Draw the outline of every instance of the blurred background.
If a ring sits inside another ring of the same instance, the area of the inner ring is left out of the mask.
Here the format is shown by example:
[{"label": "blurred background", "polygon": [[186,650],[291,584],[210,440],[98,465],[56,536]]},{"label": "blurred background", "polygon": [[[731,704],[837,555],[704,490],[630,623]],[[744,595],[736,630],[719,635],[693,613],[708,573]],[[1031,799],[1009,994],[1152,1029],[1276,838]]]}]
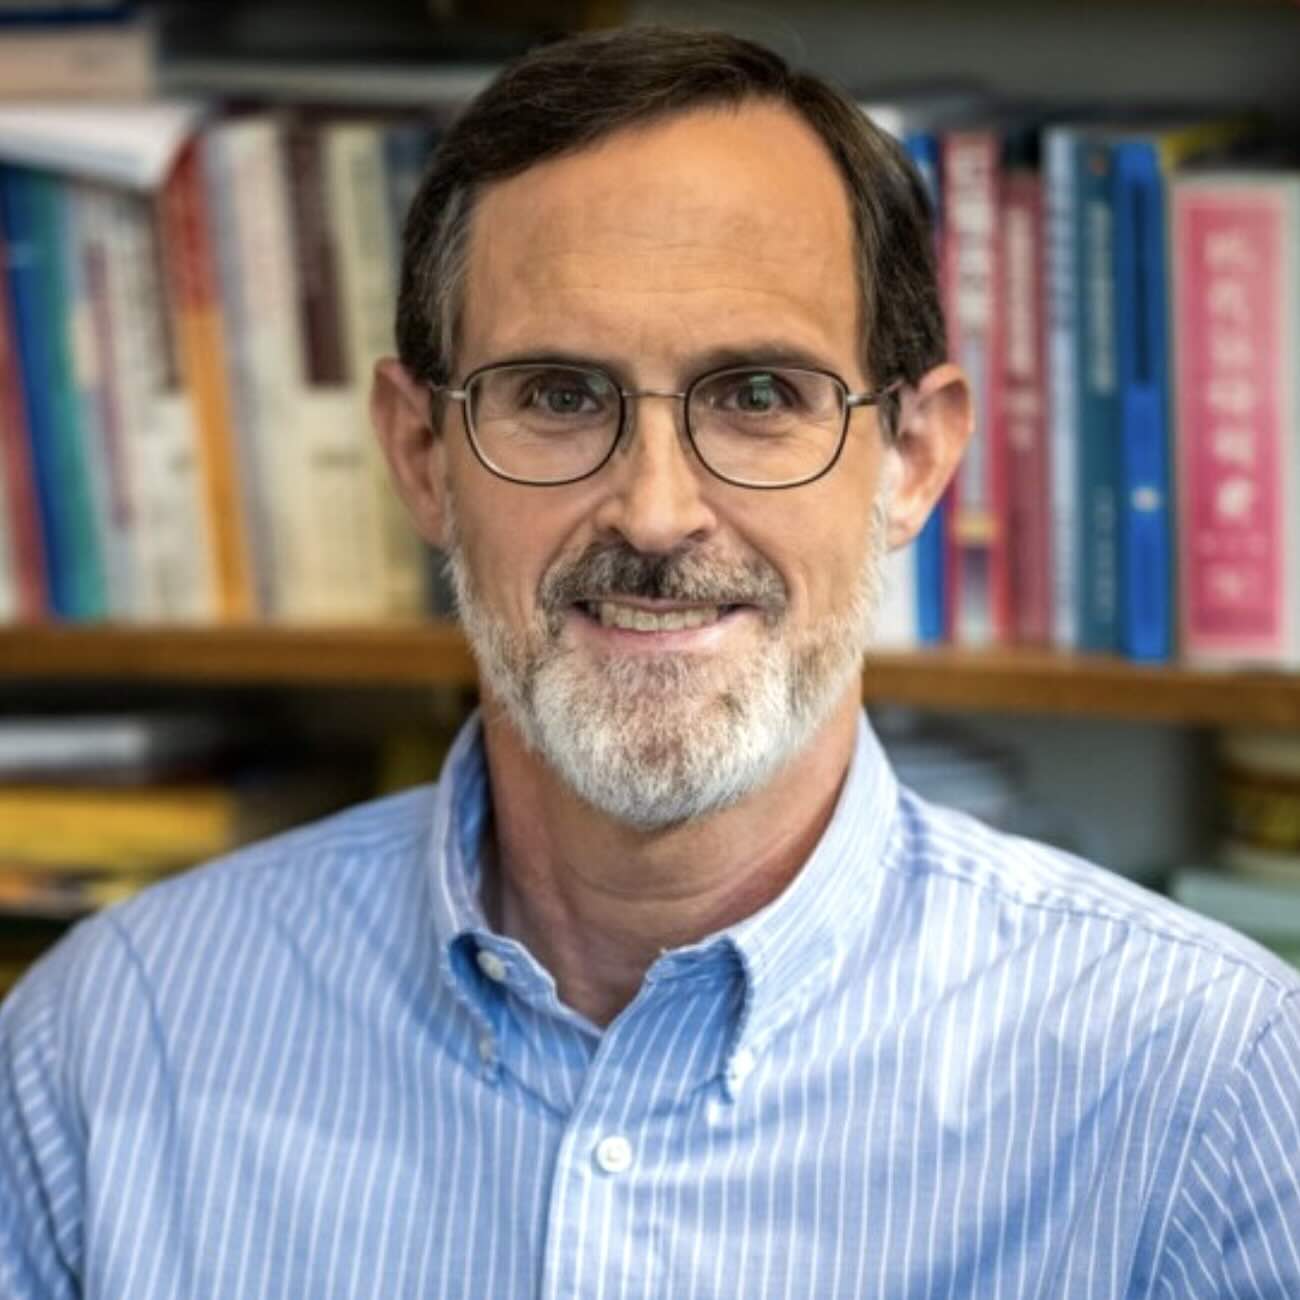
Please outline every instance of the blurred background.
[{"label": "blurred background", "polygon": [[[414,539],[388,489],[363,413],[369,362],[388,348],[403,215],[438,138],[459,109],[511,56],[572,31],[646,22],[720,28],[756,39],[842,86],[904,144],[931,189],[947,303],[974,286],[981,305],[970,320],[949,309],[953,351],[976,380],[983,451],[915,548],[896,560],[880,641],[863,680],[879,731],[907,783],[1009,830],[1050,840],[1246,929],[1294,959],[1300,952],[1300,532],[1300,411],[1292,379],[1300,362],[1300,6],[1287,0],[865,0],[854,3],[393,0],[115,3],[0,0],[0,989],[71,921],[188,865],[344,804],[432,778],[475,690],[439,560]],[[1249,463],[1252,508],[1191,529],[1229,474],[1214,458],[1226,411]],[[1208,193],[1241,257],[1235,279],[1198,280],[1195,219]]]}]

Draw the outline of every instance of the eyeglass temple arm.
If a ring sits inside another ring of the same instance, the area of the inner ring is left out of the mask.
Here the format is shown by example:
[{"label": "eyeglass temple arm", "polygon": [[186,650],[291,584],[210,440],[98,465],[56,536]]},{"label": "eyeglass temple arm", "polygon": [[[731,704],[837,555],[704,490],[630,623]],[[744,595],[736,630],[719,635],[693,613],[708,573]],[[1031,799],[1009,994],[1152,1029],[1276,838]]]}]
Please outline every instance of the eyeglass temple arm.
[{"label": "eyeglass temple arm", "polygon": [[874,405],[901,388],[905,381],[898,379],[879,389],[856,394],[850,393],[846,395],[845,401],[846,407],[851,408],[864,407]]}]

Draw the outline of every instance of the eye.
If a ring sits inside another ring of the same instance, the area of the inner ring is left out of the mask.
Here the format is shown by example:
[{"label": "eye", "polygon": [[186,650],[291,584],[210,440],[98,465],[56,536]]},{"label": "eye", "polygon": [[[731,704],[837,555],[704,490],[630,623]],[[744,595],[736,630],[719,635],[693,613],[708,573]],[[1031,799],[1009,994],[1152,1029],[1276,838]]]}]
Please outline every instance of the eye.
[{"label": "eye", "polygon": [[720,404],[747,415],[763,415],[788,409],[791,404],[789,392],[776,375],[764,372],[754,372],[729,377],[722,388]]},{"label": "eye", "polygon": [[534,375],[521,389],[519,404],[522,408],[547,417],[564,418],[600,414],[607,410],[612,398],[612,388],[598,377],[564,372]]}]

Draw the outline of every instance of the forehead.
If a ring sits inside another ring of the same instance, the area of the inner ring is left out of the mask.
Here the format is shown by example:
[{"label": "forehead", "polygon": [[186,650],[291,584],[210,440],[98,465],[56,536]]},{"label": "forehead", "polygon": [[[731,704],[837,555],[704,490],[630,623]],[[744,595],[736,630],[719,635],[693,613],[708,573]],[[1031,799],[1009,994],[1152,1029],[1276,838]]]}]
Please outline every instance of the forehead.
[{"label": "forehead", "polygon": [[535,166],[483,191],[471,225],[463,336],[465,353],[477,364],[520,348],[590,347],[592,336],[633,349],[679,350],[773,337],[826,353],[856,350],[858,293],[853,222],[846,188],[824,143],[799,117],[779,105],[755,104],[687,112],[662,122],[618,131],[589,148]]}]

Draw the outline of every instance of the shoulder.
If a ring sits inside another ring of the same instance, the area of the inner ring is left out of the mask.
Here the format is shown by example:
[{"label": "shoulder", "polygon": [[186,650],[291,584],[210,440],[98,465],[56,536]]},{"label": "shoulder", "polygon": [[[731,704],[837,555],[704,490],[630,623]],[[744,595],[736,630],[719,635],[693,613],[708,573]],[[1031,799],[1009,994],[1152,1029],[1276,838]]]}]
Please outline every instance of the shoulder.
[{"label": "shoulder", "polygon": [[81,923],[28,972],[4,1006],[9,1023],[39,1019],[78,1040],[122,1001],[152,1001],[187,982],[222,982],[255,952],[270,967],[304,945],[333,947],[387,917],[417,915],[424,889],[435,787],[427,786],[363,804],[259,843],[169,879]]},{"label": "shoulder", "polygon": [[1273,1018],[1296,1006],[1300,973],[1247,937],[1095,864],[1040,843],[997,831],[967,815],[931,804],[904,789],[889,857],[890,866],[909,881],[929,908],[959,909],[961,922],[985,935],[1001,930],[1031,956],[1037,949],[1042,961],[1027,960],[1026,975],[1041,983],[1045,997],[1077,990],[1112,994],[1121,1005],[1144,1008],[1148,1025],[1212,1049],[1219,1060],[1242,1059]]}]

